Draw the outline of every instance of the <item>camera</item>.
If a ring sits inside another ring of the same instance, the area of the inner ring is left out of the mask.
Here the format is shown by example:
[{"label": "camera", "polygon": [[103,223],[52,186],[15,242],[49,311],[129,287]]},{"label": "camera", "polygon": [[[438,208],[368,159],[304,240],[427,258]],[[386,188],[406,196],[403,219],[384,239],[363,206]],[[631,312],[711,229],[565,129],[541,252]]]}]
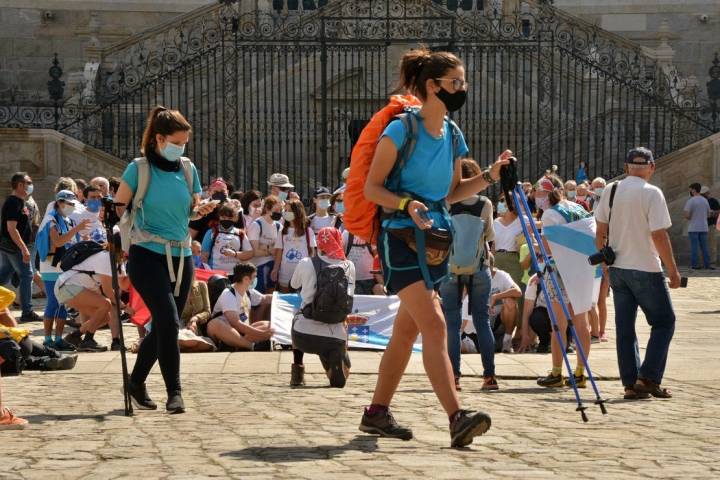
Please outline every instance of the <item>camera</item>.
[{"label": "camera", "polygon": [[118,223],[120,219],[117,214],[115,207],[124,205],[115,203],[112,197],[107,196],[100,199],[104,210],[104,218],[103,220],[106,227],[112,228]]},{"label": "camera", "polygon": [[589,264],[594,266],[603,263],[609,266],[614,264],[616,257],[614,250],[609,246],[605,246],[594,254],[588,257]]},{"label": "camera", "polygon": [[515,187],[518,182],[517,161],[516,157],[510,157],[510,163],[502,167],[500,172],[501,178],[501,187],[507,198],[511,198],[509,194]]}]

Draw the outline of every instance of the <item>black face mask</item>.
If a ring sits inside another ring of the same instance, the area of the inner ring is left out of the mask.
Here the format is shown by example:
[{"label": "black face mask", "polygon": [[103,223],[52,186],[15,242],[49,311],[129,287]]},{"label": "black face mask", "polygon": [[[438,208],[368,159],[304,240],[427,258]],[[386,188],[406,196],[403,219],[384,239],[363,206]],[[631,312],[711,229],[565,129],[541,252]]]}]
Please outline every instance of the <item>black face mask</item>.
[{"label": "black face mask", "polygon": [[449,112],[453,112],[458,110],[465,104],[467,96],[467,91],[463,90],[459,90],[454,93],[449,93],[448,91],[441,87],[440,91],[436,93],[436,96],[442,101],[446,108]]},{"label": "black face mask", "polygon": [[271,219],[275,221],[280,221],[282,218],[282,213],[278,212],[273,212],[271,215]]},{"label": "black face mask", "polygon": [[212,196],[211,198],[214,200],[217,200],[221,202],[221,203],[226,201],[227,199],[227,195],[223,192],[215,192]]},{"label": "black face mask", "polygon": [[234,222],[231,220],[220,220],[219,223],[222,229],[227,230],[231,229],[234,225]]}]

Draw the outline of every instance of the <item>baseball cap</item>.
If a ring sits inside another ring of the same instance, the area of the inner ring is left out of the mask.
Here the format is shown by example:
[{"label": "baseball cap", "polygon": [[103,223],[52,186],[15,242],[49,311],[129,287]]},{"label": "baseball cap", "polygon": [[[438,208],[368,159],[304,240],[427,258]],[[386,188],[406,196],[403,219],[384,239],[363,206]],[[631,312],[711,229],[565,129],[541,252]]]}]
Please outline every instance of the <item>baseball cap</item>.
[{"label": "baseball cap", "polygon": [[553,192],[555,188],[555,186],[551,180],[545,177],[541,177],[543,178],[539,179],[535,186],[535,190],[540,191]]},{"label": "baseball cap", "polygon": [[325,195],[330,196],[331,194],[330,190],[326,187],[322,186],[316,189],[314,193],[314,197],[316,198]]},{"label": "baseball cap", "polygon": [[270,177],[267,183],[271,186],[282,188],[294,188],[294,185],[291,184],[287,175],[279,173],[273,173]]},{"label": "baseball cap", "polygon": [[704,195],[704,194],[709,193],[710,190],[708,186],[702,186],[700,192],[700,193]]},{"label": "baseball cap", "polygon": [[640,165],[654,164],[655,163],[652,151],[644,147],[635,147],[637,148],[630,149],[626,157],[625,163],[629,164]]},{"label": "baseball cap", "polygon": [[67,203],[74,205],[77,203],[77,196],[72,192],[68,190],[60,190],[56,195],[55,200],[58,201],[62,200]]}]

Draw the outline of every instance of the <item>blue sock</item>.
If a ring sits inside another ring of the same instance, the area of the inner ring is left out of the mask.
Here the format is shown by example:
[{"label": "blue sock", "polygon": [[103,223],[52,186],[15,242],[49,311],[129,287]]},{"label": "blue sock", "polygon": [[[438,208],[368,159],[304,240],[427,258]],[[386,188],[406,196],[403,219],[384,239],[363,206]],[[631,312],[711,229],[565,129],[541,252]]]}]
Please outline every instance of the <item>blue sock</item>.
[{"label": "blue sock", "polygon": [[52,341],[52,336],[50,335],[46,335],[45,338],[45,342],[48,343],[52,343],[53,339]]},{"label": "blue sock", "polygon": [[55,343],[58,344],[62,342],[62,335],[60,334],[56,334],[55,339]]}]

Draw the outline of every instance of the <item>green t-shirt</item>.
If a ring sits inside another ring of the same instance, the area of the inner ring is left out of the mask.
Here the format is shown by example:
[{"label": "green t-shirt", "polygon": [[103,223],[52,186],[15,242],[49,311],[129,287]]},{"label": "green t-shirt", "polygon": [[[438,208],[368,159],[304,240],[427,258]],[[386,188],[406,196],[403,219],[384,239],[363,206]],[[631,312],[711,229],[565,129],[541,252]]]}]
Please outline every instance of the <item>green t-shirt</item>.
[{"label": "green t-shirt", "polygon": [[[171,241],[182,241],[186,239],[189,233],[189,221],[191,198],[182,168],[176,172],[170,172],[164,171],[150,164],[150,181],[148,190],[143,201],[143,209],[137,212],[135,219],[136,225],[141,229]],[[122,178],[135,194],[138,184],[138,170],[136,165],[133,161],[127,166]],[[138,245],[160,254],[165,254],[165,245],[154,242],[143,242]],[[193,164],[193,184],[192,189],[193,193],[201,193],[201,186],[197,171]],[[172,248],[172,256],[191,256],[191,248],[185,248],[182,253],[180,248]]]}]

